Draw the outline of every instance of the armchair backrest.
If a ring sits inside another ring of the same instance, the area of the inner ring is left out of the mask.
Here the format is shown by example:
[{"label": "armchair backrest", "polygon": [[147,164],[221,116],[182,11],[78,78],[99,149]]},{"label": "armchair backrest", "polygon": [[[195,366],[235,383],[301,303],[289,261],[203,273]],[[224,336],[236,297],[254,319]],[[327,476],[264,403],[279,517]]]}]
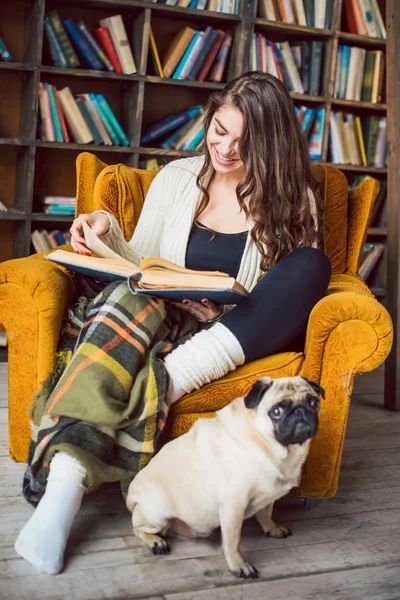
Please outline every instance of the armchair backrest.
[{"label": "armchair backrest", "polygon": [[[327,234],[324,241],[324,249],[331,262],[333,274],[348,272],[357,273],[362,250],[366,238],[368,225],[374,201],[379,188],[378,182],[370,177],[359,186],[349,192],[346,178],[340,170],[332,166],[315,164],[314,167],[321,182],[322,195],[325,206],[325,218],[327,225]],[[137,169],[120,164],[108,166],[91,153],[84,152],[77,157],[77,214],[92,212],[99,209],[105,209],[116,217],[127,240],[131,239],[150,185],[156,173]]]}]

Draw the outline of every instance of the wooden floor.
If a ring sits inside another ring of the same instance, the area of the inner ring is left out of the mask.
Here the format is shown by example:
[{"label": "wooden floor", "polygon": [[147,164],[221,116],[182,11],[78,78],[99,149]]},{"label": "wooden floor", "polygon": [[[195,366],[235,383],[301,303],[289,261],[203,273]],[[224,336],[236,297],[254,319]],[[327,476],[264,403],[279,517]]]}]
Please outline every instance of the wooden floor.
[{"label": "wooden floor", "polygon": [[382,409],[382,369],[358,379],[352,404],[346,438],[339,493],[331,500],[320,501],[312,511],[305,511],[297,500],[284,500],[274,514],[292,529],[294,536],[283,541],[264,537],[252,520],[245,524],[241,547],[245,558],[259,569],[260,580],[247,582],[237,580],[229,573],[221,553],[219,536],[209,540],[174,539],[171,556],[155,557],[132,537],[129,516],[118,490],[110,487],[86,497],[72,530],[64,572],[57,576],[42,575],[15,554],[13,546],[18,532],[33,510],[22,497],[20,491],[24,466],[10,461],[7,448],[7,409],[6,364],[0,365],[0,598],[6,600],[77,600],[146,598],[150,600],[303,600],[400,600],[400,415]]}]

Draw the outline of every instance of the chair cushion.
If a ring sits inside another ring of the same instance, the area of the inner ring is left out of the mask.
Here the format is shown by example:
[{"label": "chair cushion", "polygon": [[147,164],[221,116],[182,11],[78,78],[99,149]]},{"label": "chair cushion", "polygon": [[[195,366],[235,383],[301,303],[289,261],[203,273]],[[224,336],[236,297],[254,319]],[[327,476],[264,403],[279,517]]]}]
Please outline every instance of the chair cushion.
[{"label": "chair cushion", "polygon": [[286,352],[267,357],[247,364],[230,373],[222,379],[215,381],[192,393],[171,408],[168,419],[166,433],[167,437],[176,437],[185,433],[198,418],[214,416],[215,411],[229,404],[234,398],[245,395],[257,379],[264,376],[270,376],[274,378],[299,375],[304,358],[304,353]]},{"label": "chair cushion", "polygon": [[343,173],[338,169],[334,167],[317,164],[314,167],[315,172],[322,182],[322,195],[325,205],[325,210],[324,215],[327,227],[324,243],[324,250],[330,260],[332,268],[332,274],[344,273],[346,269],[347,247],[348,217],[348,187],[347,180]]}]

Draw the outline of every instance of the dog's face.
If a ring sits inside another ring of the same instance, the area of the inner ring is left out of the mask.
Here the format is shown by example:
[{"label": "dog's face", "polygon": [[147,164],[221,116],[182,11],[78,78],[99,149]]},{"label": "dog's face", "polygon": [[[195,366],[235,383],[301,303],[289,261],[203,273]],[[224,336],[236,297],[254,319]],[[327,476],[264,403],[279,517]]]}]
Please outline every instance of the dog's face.
[{"label": "dog's face", "polygon": [[246,408],[255,409],[255,425],[268,440],[272,436],[282,445],[286,447],[293,444],[302,444],[316,435],[319,421],[319,395],[324,396],[324,391],[318,384],[302,377],[290,377],[275,379],[264,377],[256,382],[244,400]]}]

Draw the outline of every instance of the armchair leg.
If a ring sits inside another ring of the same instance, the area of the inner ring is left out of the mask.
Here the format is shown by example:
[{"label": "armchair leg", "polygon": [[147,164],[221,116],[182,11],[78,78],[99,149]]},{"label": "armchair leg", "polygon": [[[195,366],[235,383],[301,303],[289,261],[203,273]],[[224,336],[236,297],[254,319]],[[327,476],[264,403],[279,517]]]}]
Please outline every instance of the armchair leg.
[{"label": "armchair leg", "polygon": [[315,499],[302,497],[301,499],[303,506],[304,507],[306,511],[312,510],[316,504],[316,500]]}]

